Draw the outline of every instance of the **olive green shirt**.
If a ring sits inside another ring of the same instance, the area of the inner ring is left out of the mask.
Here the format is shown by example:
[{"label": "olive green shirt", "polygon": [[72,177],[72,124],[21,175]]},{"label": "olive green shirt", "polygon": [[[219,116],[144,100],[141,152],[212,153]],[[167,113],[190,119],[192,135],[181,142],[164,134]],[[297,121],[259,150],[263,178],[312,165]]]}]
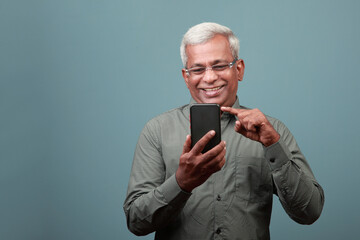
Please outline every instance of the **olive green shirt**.
[{"label": "olive green shirt", "polygon": [[[283,123],[276,119],[267,117],[270,122],[281,137],[278,142],[268,147],[264,147],[261,143],[249,139],[234,131],[236,117],[228,113],[223,113],[221,117],[221,139],[226,141],[226,162],[221,171],[215,173],[203,184],[196,188],[190,193],[184,192],[179,186],[175,177],[186,136],[190,134],[189,107],[194,102],[193,98],[189,104],[167,112],[149,121],[144,128],[139,138],[135,152],[133,162],[124,209],[127,219],[128,229],[137,235],[144,235],[156,231],[155,239],[164,239],[168,240],[177,239],[185,240],[196,239],[270,239],[269,228],[272,208],[273,194],[277,195],[284,209],[291,218],[300,224],[312,224],[320,215],[324,201],[324,194],[322,188],[317,182],[305,158],[301,152],[293,136]],[[237,100],[233,107],[242,108]]]}]

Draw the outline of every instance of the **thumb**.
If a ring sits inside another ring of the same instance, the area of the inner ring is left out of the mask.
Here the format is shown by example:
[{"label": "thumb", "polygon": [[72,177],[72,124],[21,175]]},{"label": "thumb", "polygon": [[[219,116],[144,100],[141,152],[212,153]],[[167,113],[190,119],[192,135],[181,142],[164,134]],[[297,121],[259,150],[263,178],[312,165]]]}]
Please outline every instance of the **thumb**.
[{"label": "thumb", "polygon": [[235,131],[239,133],[240,133],[242,126],[240,121],[239,120],[235,122]]}]

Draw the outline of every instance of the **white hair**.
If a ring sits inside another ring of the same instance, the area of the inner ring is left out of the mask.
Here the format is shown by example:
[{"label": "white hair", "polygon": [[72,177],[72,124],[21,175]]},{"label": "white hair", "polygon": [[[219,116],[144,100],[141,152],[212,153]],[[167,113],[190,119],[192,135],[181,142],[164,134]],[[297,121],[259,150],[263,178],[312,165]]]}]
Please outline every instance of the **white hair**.
[{"label": "white hair", "polygon": [[238,59],[238,54],[240,45],[239,44],[239,40],[229,28],[216,23],[206,22],[194,26],[189,29],[185,34],[182,40],[180,48],[180,53],[183,64],[185,68],[187,64],[188,57],[186,53],[186,45],[195,45],[204,43],[208,41],[218,34],[222,35],[227,37],[229,42],[231,51],[234,59]]}]

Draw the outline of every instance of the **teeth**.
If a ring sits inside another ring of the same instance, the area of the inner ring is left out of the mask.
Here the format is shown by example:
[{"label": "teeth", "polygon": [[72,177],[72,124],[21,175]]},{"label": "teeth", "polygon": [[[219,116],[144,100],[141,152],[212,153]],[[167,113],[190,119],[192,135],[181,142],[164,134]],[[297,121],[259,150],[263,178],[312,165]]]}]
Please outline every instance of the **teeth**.
[{"label": "teeth", "polygon": [[222,87],[217,87],[216,88],[206,89],[203,90],[207,91],[215,91],[220,89]]}]

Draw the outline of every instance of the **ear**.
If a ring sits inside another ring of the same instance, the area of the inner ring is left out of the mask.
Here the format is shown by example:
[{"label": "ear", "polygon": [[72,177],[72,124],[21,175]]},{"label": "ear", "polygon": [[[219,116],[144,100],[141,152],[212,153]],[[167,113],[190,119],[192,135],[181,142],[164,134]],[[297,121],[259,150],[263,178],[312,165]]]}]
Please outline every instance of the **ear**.
[{"label": "ear", "polygon": [[243,59],[238,59],[240,60],[237,60],[236,64],[236,68],[238,77],[238,81],[242,81],[243,79],[244,74],[245,66]]},{"label": "ear", "polygon": [[182,71],[182,75],[188,88],[189,88],[188,84],[189,78],[187,74],[186,75],[186,71],[183,67]]}]

